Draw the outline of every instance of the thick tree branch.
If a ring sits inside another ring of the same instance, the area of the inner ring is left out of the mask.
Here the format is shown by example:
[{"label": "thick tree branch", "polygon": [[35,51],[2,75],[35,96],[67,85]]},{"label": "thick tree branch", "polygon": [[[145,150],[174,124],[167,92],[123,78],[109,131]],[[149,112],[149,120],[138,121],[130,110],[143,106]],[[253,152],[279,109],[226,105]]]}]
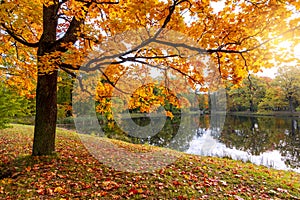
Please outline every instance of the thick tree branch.
[{"label": "thick tree branch", "polygon": [[89,66],[96,62],[100,62],[106,60],[115,59],[119,57],[125,56],[132,53],[137,51],[143,47],[155,41],[155,40],[167,25],[170,21],[173,14],[175,10],[176,6],[184,2],[188,2],[188,0],[183,0],[177,1],[179,0],[174,0],[173,3],[173,5],[169,7],[169,13],[165,19],[161,28],[156,32],[154,36],[149,38],[130,50],[126,52],[121,53],[112,55],[110,56],[105,56],[100,58],[96,58],[90,61],[86,66]]},{"label": "thick tree branch", "polygon": [[[61,44],[65,44],[70,43],[74,44],[77,41],[81,31],[80,28],[82,27],[80,26],[84,24],[84,18],[80,19],[79,19],[74,16],[71,21],[68,29],[63,37],[55,42],[53,48],[54,51],[59,51],[63,52],[67,51],[67,48],[66,47],[62,47]],[[88,9],[92,4],[92,3],[99,4],[118,4],[119,2],[120,1],[112,2],[105,2],[94,0],[77,0],[78,2],[82,2],[87,4],[85,5]],[[88,11],[85,11],[85,15],[86,15]]]},{"label": "thick tree branch", "polygon": [[70,64],[62,63],[60,63],[56,62],[57,66],[58,66],[62,69],[74,70],[78,70],[83,66],[78,65],[74,65],[76,66]]},{"label": "thick tree branch", "polygon": [[221,63],[220,57],[221,59],[221,57],[217,51],[216,53],[218,65],[218,70],[221,77],[222,77]]},{"label": "thick tree branch", "polygon": [[73,72],[67,68],[61,67],[59,68],[64,71],[68,74],[71,75],[72,78],[77,78],[77,75]]},{"label": "thick tree branch", "polygon": [[[297,26],[282,33],[274,37],[267,40],[266,40],[258,45],[251,48],[247,49],[247,52],[250,51],[254,50],[262,46],[267,43],[279,38],[289,33],[298,29],[300,29],[300,25],[298,26]],[[246,52],[245,50],[244,52]]]},{"label": "thick tree branch", "polygon": [[177,1],[179,0],[174,0],[173,3],[174,4],[169,7],[169,13],[165,19],[162,26],[161,27],[155,34],[153,37],[153,38],[157,38],[159,34],[164,30],[162,29],[165,29],[168,23],[169,23],[174,12],[176,7],[177,6],[184,2],[190,2],[187,0],[183,0]]},{"label": "thick tree branch", "polygon": [[[207,50],[202,48],[191,46],[188,45],[183,43],[174,43],[166,41],[159,40],[157,39],[153,39],[153,43],[154,42],[161,44],[162,44],[176,48],[180,47],[185,48],[190,50],[195,51],[201,54],[205,53],[209,53],[210,54],[218,52],[223,53],[232,53],[239,54],[249,52],[254,50],[257,49],[265,44],[283,36],[288,33],[289,33],[298,29],[300,29],[300,25],[299,25],[280,34],[272,38],[266,40],[255,46],[254,47],[242,50],[235,50],[223,49],[223,47],[224,47],[231,44],[239,44],[239,42],[235,43],[228,43],[219,47],[215,49],[207,49]],[[248,38],[254,37],[255,35],[253,36],[249,36]],[[244,40],[240,41],[243,42]]]},{"label": "thick tree branch", "polygon": [[78,2],[88,3],[103,4],[119,4],[119,1],[118,0],[114,2],[115,1],[105,1],[91,0],[75,0]]},{"label": "thick tree branch", "polygon": [[[65,44],[72,43],[73,44],[77,41],[81,31],[81,25],[83,25],[85,21],[85,19],[83,18],[79,19],[76,17],[74,15],[66,32],[64,36],[55,42],[52,48],[52,51],[59,51],[63,52],[67,51],[67,47],[63,47],[60,45]],[[88,1],[82,1],[87,3],[86,4],[85,6],[88,8],[91,6],[92,2]],[[87,15],[88,11],[85,11],[85,15]]]},{"label": "thick tree branch", "polygon": [[80,19],[79,21],[76,17],[73,17],[69,27],[67,31],[63,37],[55,42],[52,49],[54,50],[52,51],[59,51],[63,52],[67,51],[67,48],[60,45],[65,44],[71,43],[74,44],[78,39],[77,33],[81,32],[80,31],[80,26],[84,23],[84,19]]},{"label": "thick tree branch", "polygon": [[[79,81],[79,85],[82,91],[89,93],[91,95],[92,95],[88,90],[84,89],[82,81],[82,79],[73,72],[70,70],[77,70],[82,67],[78,66],[77,65],[78,69],[74,68],[74,66],[67,64],[62,63],[62,64],[59,65],[62,70],[69,74],[74,78],[75,78]],[[94,70],[99,70],[109,84],[119,91],[125,94],[129,94],[127,93],[116,86],[116,83],[112,82],[110,79],[101,68],[97,68]],[[92,70],[81,70],[87,72]]]},{"label": "thick tree branch", "polygon": [[39,46],[39,42],[33,43],[31,43],[25,40],[22,36],[18,35],[13,31],[7,27],[4,23],[1,23],[1,25],[5,32],[6,32],[16,41],[26,46],[36,48]]},{"label": "thick tree branch", "polygon": [[126,94],[130,94],[132,93],[125,92],[125,91],[121,89],[116,86],[116,83],[112,82],[109,77],[105,74],[106,73],[101,70],[103,69],[99,69],[99,70],[108,82],[109,84],[122,93]]},{"label": "thick tree branch", "polygon": [[[143,64],[147,64],[150,65],[146,62],[138,59],[150,60],[157,59],[163,59],[170,58],[179,57],[179,55],[167,55],[165,56],[141,56],[129,57],[125,57],[119,56],[120,61],[114,61],[98,62],[95,66],[91,67],[90,66],[96,62],[92,60],[89,63],[80,69],[83,71],[93,71],[108,65],[117,64],[121,64],[127,62],[134,62]],[[152,65],[151,67],[153,67]]]}]

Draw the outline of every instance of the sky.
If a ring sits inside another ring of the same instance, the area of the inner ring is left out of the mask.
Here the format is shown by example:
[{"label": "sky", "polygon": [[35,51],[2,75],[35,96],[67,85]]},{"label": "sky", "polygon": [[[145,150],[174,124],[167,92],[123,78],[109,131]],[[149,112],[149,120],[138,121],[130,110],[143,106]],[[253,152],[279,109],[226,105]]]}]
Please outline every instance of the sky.
[{"label": "sky", "polygon": [[[278,46],[278,48],[282,48],[282,47],[286,49],[286,51],[291,51],[294,53],[294,57],[300,59],[300,43],[297,45],[296,45],[294,49],[292,49],[290,48],[291,44],[288,42],[281,42]],[[275,78],[277,71],[277,67],[275,66],[271,68],[262,68],[262,72],[256,73],[256,75],[266,77]],[[223,9],[225,5],[225,1],[223,0],[221,0],[217,2],[212,2],[210,3],[213,8],[214,8],[214,12],[217,13]],[[290,65],[296,64],[296,62],[294,63],[288,63],[286,64]],[[298,14],[300,13],[296,14],[294,15],[296,16],[300,15]],[[285,64],[284,62],[283,64]]]},{"label": "sky", "polygon": [[266,77],[275,78],[277,72],[277,68],[275,67],[271,68],[264,68],[263,67],[262,72],[258,72],[256,75],[263,77]]}]

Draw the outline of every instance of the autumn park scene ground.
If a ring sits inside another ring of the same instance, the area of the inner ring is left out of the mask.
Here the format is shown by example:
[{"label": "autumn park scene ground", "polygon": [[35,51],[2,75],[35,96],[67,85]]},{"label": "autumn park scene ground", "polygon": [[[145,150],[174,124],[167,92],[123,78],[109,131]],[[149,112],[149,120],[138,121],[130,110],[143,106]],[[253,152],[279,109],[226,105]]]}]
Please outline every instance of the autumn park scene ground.
[{"label": "autumn park scene ground", "polygon": [[[132,173],[117,171],[102,164],[91,155],[82,144],[76,133],[61,129],[57,129],[57,154],[52,156],[30,157],[33,133],[33,126],[15,125],[14,127],[1,132],[1,171],[0,194],[1,199],[299,199],[300,189],[300,174],[291,172],[278,171],[255,165],[227,159],[204,157],[182,154],[176,162],[150,173]],[[127,143],[121,145],[125,148],[129,148],[133,151],[156,151],[148,147],[135,146]]]},{"label": "autumn park scene ground", "polygon": [[162,0],[0,0],[0,199],[237,199],[300,199],[300,0]]}]

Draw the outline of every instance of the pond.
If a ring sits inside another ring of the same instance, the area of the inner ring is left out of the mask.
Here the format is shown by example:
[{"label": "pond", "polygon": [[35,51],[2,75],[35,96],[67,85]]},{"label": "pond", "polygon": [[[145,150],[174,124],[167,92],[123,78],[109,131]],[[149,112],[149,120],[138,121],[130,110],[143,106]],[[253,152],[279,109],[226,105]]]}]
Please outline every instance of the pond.
[{"label": "pond", "polygon": [[[171,120],[164,117],[150,117],[127,118],[123,118],[116,123],[103,124],[101,125],[106,137],[118,139],[134,143],[146,143],[152,145],[170,148],[176,150],[192,154],[207,156],[227,157],[270,167],[277,169],[292,170],[300,173],[300,118],[284,117],[257,117],[215,114],[216,115],[188,115],[176,116]],[[156,124],[160,124],[164,124],[160,127]]]},{"label": "pond", "polygon": [[[198,129],[197,133],[189,143],[189,148],[185,151],[189,153],[208,156],[227,157],[238,160],[249,161],[256,164],[278,169],[289,170],[300,172],[300,137],[299,126],[300,118],[259,117],[227,116],[223,127],[222,131],[216,131],[219,127],[210,127],[204,124]],[[210,144],[209,148],[206,144]]]}]

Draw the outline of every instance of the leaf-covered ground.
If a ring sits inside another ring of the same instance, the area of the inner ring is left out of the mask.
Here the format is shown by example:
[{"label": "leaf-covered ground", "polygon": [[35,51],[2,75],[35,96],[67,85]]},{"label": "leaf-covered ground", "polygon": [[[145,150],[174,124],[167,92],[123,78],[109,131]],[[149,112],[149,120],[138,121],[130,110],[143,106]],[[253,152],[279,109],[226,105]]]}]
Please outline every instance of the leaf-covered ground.
[{"label": "leaf-covered ground", "polygon": [[[89,154],[76,133],[69,131],[58,129],[57,138],[57,155],[45,157],[30,157],[33,134],[33,126],[14,125],[13,128],[0,130],[0,199],[144,199],[260,199],[300,199],[300,174],[292,172],[278,171],[247,163],[225,159],[196,156],[175,152],[174,153],[181,156],[174,163],[150,173],[132,173],[115,170],[102,164]],[[152,151],[151,147],[146,146],[142,147],[121,142],[117,142],[124,148],[129,148],[134,151],[144,151],[148,149]]]}]

